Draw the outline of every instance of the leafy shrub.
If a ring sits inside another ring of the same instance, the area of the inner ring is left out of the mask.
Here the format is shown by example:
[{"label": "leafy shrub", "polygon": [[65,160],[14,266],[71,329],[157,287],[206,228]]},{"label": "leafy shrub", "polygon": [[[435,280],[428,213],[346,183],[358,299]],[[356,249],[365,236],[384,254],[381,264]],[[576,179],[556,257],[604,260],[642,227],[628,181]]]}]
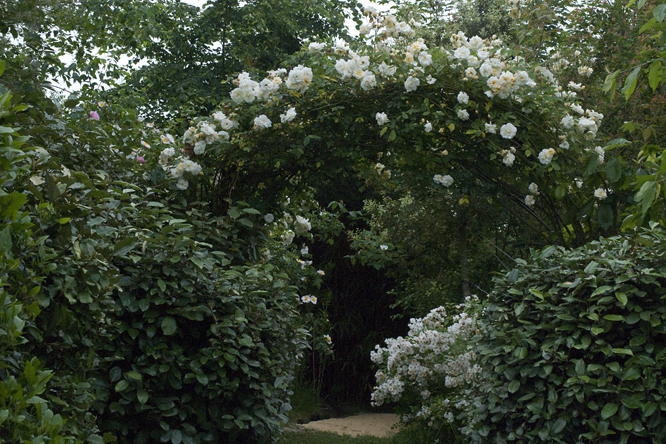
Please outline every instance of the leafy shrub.
[{"label": "leafy shrub", "polygon": [[289,409],[288,386],[305,345],[304,331],[297,328],[298,314],[295,309],[298,299],[286,276],[269,264],[238,267],[224,267],[224,253],[210,250],[182,235],[168,236],[158,234],[149,240],[142,258],[134,264],[130,258],[124,268],[125,274],[115,316],[118,322],[113,339],[107,345],[108,358],[115,361],[109,372],[107,410],[103,418],[102,428],[113,430],[126,437],[122,442],[237,442],[266,441],[279,430]]},{"label": "leafy shrub", "polygon": [[277,247],[255,220],[259,212],[242,203],[229,206],[228,215],[218,216],[200,211],[201,203],[189,203],[185,197],[174,199],[163,183],[165,172],[139,160],[139,153],[149,158],[150,152],[137,152],[138,140],[158,144],[159,133],[140,127],[133,113],[105,104],[99,120],[81,107],[48,122],[51,135],[41,134],[47,149],[33,160],[32,178],[26,185],[34,218],[44,236],[45,251],[52,252],[41,290],[35,297],[46,312],[37,326],[45,339],[31,344],[34,354],[52,359],[58,387],[47,395],[75,417],[74,424],[87,436],[97,428],[114,433],[121,442],[154,442],[161,439],[174,443],[267,440],[278,430],[289,408],[287,387],[305,343],[295,307],[299,300],[289,278],[275,264],[259,262],[259,247]]},{"label": "leafy shrub", "polygon": [[516,268],[497,279],[488,305],[490,330],[478,349],[482,366],[489,374],[469,413],[470,424],[466,430],[474,442],[563,442],[637,443],[662,442],[666,431],[665,375],[666,331],[666,289],[666,232],[654,227],[631,236],[601,239],[574,250],[552,247],[534,253],[529,261],[518,260]]},{"label": "leafy shrub", "polygon": [[[61,433],[65,421],[62,416],[51,411],[52,406],[42,396],[47,389],[53,372],[43,368],[38,358],[28,352],[25,345],[28,341],[25,330],[37,335],[34,320],[41,310],[36,302],[26,305],[21,302],[35,295],[40,289],[40,284],[43,278],[32,265],[32,261],[39,261],[44,240],[33,236],[31,216],[22,209],[27,196],[16,189],[16,182],[28,172],[27,152],[31,149],[25,145],[30,138],[19,133],[20,128],[7,126],[13,117],[26,106],[12,106],[12,95],[7,90],[0,98],[0,268],[0,443],[64,442],[74,442],[74,437]],[[5,64],[0,62],[0,75]]]}]

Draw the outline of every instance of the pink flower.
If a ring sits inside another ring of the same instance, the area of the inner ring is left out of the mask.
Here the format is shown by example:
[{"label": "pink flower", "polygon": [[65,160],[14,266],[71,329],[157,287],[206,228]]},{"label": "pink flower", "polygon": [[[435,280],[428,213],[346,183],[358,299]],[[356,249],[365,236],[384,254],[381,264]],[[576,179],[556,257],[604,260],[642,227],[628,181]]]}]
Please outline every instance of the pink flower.
[{"label": "pink flower", "polygon": [[99,120],[100,118],[100,117],[98,113],[94,111],[92,111],[90,112],[90,116],[92,119]]},{"label": "pink flower", "polygon": [[144,158],[141,156],[137,156],[136,160],[140,163],[144,163],[146,162]]}]

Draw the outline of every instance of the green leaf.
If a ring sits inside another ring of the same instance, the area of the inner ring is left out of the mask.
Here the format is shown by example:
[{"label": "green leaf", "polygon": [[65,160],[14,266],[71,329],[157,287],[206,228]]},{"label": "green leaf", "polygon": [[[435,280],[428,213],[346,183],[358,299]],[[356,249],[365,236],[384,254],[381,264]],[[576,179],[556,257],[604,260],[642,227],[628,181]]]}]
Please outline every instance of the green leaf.
[{"label": "green leaf", "polygon": [[604,93],[608,93],[611,97],[611,99],[614,95],[616,87],[617,77],[620,71],[618,70],[613,73],[609,74],[606,78],[603,85],[602,90]]},{"label": "green leaf", "polygon": [[173,430],[171,437],[171,443],[174,444],[181,444],[182,440],[182,433],[178,430]]},{"label": "green leaf", "polygon": [[609,181],[613,183],[617,182],[622,176],[622,167],[620,161],[616,158],[614,158],[610,161],[609,161],[605,168],[606,175]]},{"label": "green leaf", "polygon": [[120,392],[124,390],[128,387],[129,387],[129,383],[128,381],[123,379],[124,380],[119,381],[115,386],[115,390],[116,392]]},{"label": "green leaf", "polygon": [[393,141],[396,137],[396,133],[393,129],[389,135],[388,139],[389,141]]},{"label": "green leaf", "polygon": [[623,306],[627,304],[628,300],[627,296],[625,293],[621,292],[616,292],[615,295],[618,300]]},{"label": "green leaf", "polygon": [[604,407],[601,412],[601,418],[605,420],[609,418],[614,415],[618,410],[618,405],[614,403],[606,403]]},{"label": "green leaf", "polygon": [[513,380],[508,386],[508,390],[510,393],[514,393],[519,389],[520,385],[520,381],[517,380]]},{"label": "green leaf", "polygon": [[591,297],[597,296],[597,295],[606,293],[612,289],[612,287],[608,286],[600,286],[602,287],[598,287],[592,294]]},{"label": "green leaf", "polygon": [[[3,60],[4,61],[0,61],[0,74],[1,76],[4,72],[5,68],[5,61]],[[0,419],[0,424],[2,421],[0,417]]]},{"label": "green leaf", "polygon": [[664,19],[666,15],[666,3],[662,3],[654,8],[653,13],[654,18],[659,22],[661,23]]},{"label": "green leaf", "polygon": [[622,354],[629,355],[633,356],[633,352],[629,349],[619,348],[612,348],[612,352],[616,354]]},{"label": "green leaf", "polygon": [[141,404],[145,404],[149,398],[149,395],[147,391],[143,389],[141,389],[137,391],[137,398]]},{"label": "green leaf", "polygon": [[136,380],[140,380],[142,379],[142,375],[139,373],[135,371],[131,371],[124,373],[130,378]]},{"label": "green leaf", "polygon": [[[654,93],[661,82],[663,74],[662,62],[658,60],[651,64],[648,77],[650,86],[653,90]],[[666,6],[666,4],[662,4],[664,5],[659,6]]]},{"label": "green leaf", "polygon": [[605,314],[604,319],[611,321],[626,321],[624,316],[618,315],[606,315]]},{"label": "green leaf", "polygon": [[563,186],[561,185],[557,187],[555,191],[555,196],[556,200],[560,200],[564,198],[566,193],[566,188]]},{"label": "green leaf", "polygon": [[167,316],[162,320],[161,327],[165,336],[166,334],[167,336],[172,335],[176,332],[177,326],[177,324],[174,318],[170,316]]},{"label": "green leaf", "polygon": [[624,86],[622,90],[625,96],[625,100],[628,101],[629,97],[633,94],[637,84],[638,76],[640,72],[641,66],[635,68],[632,72],[627,78]]}]

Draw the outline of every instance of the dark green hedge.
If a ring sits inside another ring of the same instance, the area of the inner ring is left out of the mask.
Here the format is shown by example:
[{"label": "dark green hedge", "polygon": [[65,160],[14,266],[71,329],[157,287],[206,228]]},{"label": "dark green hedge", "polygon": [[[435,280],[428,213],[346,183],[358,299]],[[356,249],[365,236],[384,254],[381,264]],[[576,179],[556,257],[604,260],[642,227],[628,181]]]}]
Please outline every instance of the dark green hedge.
[{"label": "dark green hedge", "polygon": [[659,227],[630,236],[599,240],[574,250],[552,247],[534,253],[529,261],[518,261],[516,268],[498,278],[488,304],[489,332],[480,346],[481,363],[488,372],[486,382],[475,399],[470,418],[473,422],[466,430],[474,442],[493,443],[517,442],[524,443],[541,442],[564,443],[584,442],[607,443],[662,443],[666,434],[666,235]]}]

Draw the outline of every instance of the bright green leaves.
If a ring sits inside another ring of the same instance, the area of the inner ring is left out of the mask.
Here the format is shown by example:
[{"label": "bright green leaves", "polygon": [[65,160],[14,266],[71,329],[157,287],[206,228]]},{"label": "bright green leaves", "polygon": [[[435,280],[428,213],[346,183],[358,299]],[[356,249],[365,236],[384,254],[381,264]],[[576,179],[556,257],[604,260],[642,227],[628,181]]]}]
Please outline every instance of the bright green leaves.
[{"label": "bright green leaves", "polygon": [[641,70],[641,66],[635,68],[629,75],[625,81],[624,86],[621,91],[624,95],[626,100],[628,101],[630,96],[631,96],[636,88],[637,83],[639,74]]},{"label": "bright green leaves", "polygon": [[657,21],[661,23],[664,19],[666,16],[666,3],[664,3],[657,5],[653,10],[653,16]]},{"label": "bright green leaves", "polygon": [[[656,60],[651,64],[648,76],[649,84],[653,91],[655,92],[660,83],[663,81],[663,72],[664,70],[662,66],[662,62],[660,60]],[[666,4],[665,4],[661,5],[666,7]]]}]

